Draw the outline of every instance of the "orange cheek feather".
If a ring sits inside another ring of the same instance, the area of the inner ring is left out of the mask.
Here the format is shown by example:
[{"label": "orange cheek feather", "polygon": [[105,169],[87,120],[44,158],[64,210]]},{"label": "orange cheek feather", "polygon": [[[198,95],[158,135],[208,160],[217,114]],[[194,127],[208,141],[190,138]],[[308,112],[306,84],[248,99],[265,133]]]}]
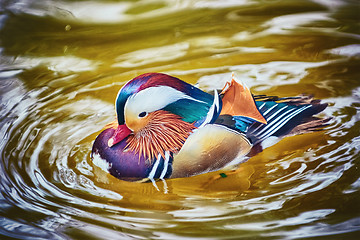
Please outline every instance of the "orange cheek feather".
[{"label": "orange cheek feather", "polygon": [[181,148],[187,138],[195,128],[193,124],[182,121],[180,117],[174,114],[161,110],[159,110],[148,114],[148,116],[135,123],[131,122],[129,127],[134,127],[134,134],[129,137],[127,148],[132,151],[134,151],[146,157],[151,161],[157,158],[159,154],[165,159],[165,151],[174,152],[178,152]]},{"label": "orange cheek feather", "polygon": [[147,116],[143,118],[131,117],[127,117],[125,121],[127,126],[135,133],[139,132],[142,129],[146,126],[148,125],[150,119],[149,118],[150,115]]}]

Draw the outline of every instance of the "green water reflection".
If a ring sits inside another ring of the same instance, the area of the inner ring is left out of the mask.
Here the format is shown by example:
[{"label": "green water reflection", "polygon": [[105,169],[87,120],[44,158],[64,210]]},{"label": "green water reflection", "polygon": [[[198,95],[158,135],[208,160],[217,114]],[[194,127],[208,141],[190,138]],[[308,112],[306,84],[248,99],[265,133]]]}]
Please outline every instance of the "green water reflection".
[{"label": "green water reflection", "polygon": [[[140,1],[14,1],[0,1],[0,216],[0,235],[14,238],[81,239],[120,239],[124,238],[167,239],[192,238],[247,239],[356,239],[360,233],[360,117],[360,41],[359,19],[360,6],[358,1],[289,0],[269,1],[204,1]],[[93,140],[105,124],[115,119],[114,103],[117,92],[126,81],[144,72],[162,72],[177,76],[204,89],[221,88],[231,72],[235,72],[256,94],[287,96],[309,93],[330,103],[323,115],[332,117],[330,125],[323,131],[284,139],[243,164],[228,178],[216,178],[220,172],[187,178],[140,184],[120,181],[93,167],[89,156]]]}]

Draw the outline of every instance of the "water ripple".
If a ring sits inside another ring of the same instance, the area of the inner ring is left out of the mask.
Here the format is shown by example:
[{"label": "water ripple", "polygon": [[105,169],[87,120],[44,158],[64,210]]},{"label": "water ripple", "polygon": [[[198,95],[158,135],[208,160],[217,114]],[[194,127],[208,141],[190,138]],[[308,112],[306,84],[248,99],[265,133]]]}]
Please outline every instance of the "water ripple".
[{"label": "water ripple", "polygon": [[[359,204],[360,108],[358,41],[356,9],[350,2],[340,1],[331,4],[324,1],[229,1],[214,1],[100,2],[21,1],[2,3],[3,9],[0,13],[1,66],[0,75],[0,234],[12,238],[44,238],[53,239],[84,238],[187,239],[202,238],[277,239],[354,237],[360,229]],[[233,70],[255,93],[285,96],[310,93],[330,104],[321,116],[332,118],[328,126],[321,131],[283,139],[229,172],[226,178],[218,178],[218,172],[182,179],[175,179],[146,183],[125,182],[114,178],[92,165],[90,158],[92,142],[105,124],[115,119],[114,100],[118,91],[125,82],[142,72],[167,72],[206,89],[221,88]]]}]

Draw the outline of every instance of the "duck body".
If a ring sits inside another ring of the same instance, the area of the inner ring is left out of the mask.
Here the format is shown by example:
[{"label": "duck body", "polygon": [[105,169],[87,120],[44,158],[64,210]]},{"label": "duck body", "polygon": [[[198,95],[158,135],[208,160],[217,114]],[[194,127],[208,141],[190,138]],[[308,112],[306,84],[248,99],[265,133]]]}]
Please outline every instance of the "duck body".
[{"label": "duck body", "polygon": [[221,93],[215,90],[211,95],[177,78],[162,73],[148,73],[139,76],[125,84],[118,94],[116,101],[116,107],[117,121],[109,126],[97,136],[94,142],[91,155],[93,163],[117,178],[127,180],[177,178],[191,176],[221,169],[228,165],[239,164],[254,146],[259,146],[262,142],[270,137],[280,137],[291,134],[303,133],[322,126],[326,120],[312,117],[322,111],[327,105],[306,96],[287,98],[282,98],[262,96],[253,96],[246,86],[233,79],[227,83]]}]

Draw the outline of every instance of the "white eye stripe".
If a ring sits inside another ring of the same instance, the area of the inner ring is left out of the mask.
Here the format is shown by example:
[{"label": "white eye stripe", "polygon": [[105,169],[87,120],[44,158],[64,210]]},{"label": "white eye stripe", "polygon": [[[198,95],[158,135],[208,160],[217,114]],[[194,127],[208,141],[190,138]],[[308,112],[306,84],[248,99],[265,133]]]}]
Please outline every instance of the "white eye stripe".
[{"label": "white eye stripe", "polygon": [[165,86],[158,86],[156,87],[151,87],[143,90],[138,93],[133,95],[129,97],[125,104],[125,112],[130,111],[138,115],[143,112],[147,112],[147,113],[155,111],[164,108],[164,107],[181,99],[186,99],[198,102],[204,102],[191,97],[171,87]]}]

